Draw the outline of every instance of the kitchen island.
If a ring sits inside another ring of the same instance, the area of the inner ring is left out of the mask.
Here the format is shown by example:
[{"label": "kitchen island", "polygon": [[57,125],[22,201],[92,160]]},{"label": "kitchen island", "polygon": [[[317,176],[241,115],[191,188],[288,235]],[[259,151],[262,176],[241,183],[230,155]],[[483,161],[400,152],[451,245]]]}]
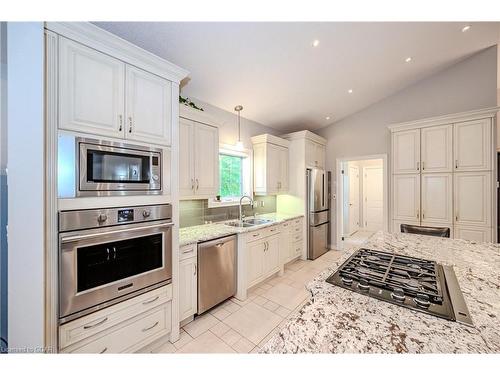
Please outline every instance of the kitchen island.
[{"label": "kitchen island", "polygon": [[362,247],[432,260],[453,267],[473,321],[474,328],[382,301],[326,283],[325,279],[337,270],[340,265],[358,249],[347,250],[343,256],[306,285],[312,297],[261,349],[261,353],[500,353],[500,245],[488,243],[477,244],[468,241],[404,234],[393,234],[378,232]]}]

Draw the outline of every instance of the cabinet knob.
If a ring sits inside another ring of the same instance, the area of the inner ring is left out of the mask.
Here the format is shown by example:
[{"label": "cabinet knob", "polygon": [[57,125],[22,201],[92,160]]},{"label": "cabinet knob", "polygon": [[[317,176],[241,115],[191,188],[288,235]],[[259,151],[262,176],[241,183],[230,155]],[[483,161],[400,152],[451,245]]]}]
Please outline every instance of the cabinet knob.
[{"label": "cabinet knob", "polygon": [[119,118],[119,131],[121,132],[123,128],[123,117],[120,113]]},{"label": "cabinet knob", "polygon": [[128,119],[129,119],[129,133],[132,133],[132,125],[133,123],[131,115]]},{"label": "cabinet knob", "polygon": [[99,214],[97,218],[98,223],[101,224],[107,221],[108,218],[106,214]]},{"label": "cabinet knob", "polygon": [[147,210],[144,210],[142,213],[143,217],[146,218],[150,217],[151,215],[151,211]]}]

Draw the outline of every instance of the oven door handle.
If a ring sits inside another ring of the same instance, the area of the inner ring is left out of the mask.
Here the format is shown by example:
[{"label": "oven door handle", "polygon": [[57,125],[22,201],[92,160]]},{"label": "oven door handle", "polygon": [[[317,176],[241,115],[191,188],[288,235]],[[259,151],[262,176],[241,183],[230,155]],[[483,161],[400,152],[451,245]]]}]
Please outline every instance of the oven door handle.
[{"label": "oven door handle", "polygon": [[151,225],[134,228],[130,228],[110,231],[103,232],[99,233],[85,234],[70,236],[61,238],[61,243],[67,243],[87,239],[97,238],[102,236],[109,235],[126,232],[142,231],[146,229],[150,229],[164,227],[170,227],[174,225],[173,223],[163,223],[161,224]]}]

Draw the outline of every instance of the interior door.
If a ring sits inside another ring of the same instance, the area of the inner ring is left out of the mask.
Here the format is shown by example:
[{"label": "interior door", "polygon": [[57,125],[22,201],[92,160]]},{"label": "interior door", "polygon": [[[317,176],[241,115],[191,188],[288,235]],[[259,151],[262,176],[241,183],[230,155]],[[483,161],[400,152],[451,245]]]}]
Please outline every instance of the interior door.
[{"label": "interior door", "polygon": [[393,220],[408,222],[415,221],[420,221],[420,174],[402,174],[400,175],[393,175]]},{"label": "interior door", "polygon": [[453,212],[452,179],[453,178],[451,173],[437,174],[423,174],[421,177],[421,213],[423,225],[428,224],[432,226],[431,224],[451,224],[453,221],[452,216]]},{"label": "interior door", "polygon": [[124,100],[125,64],[119,60],[60,36],[59,43],[59,128],[87,133],[113,137],[123,137],[124,123]]},{"label": "interior door", "polygon": [[489,141],[491,137],[491,124],[490,119],[484,119],[454,124],[454,149],[455,171],[468,171],[489,170],[491,162],[491,146]]},{"label": "interior door", "polygon": [[349,235],[353,234],[354,232],[358,230],[360,226],[359,221],[360,217],[360,204],[359,200],[360,196],[359,175],[359,167],[355,166],[349,166],[348,170],[349,180]]},{"label": "interior door", "polygon": [[421,167],[422,173],[433,172],[451,172],[453,168],[452,136],[453,132],[453,125],[444,125],[442,126],[435,126],[421,129]]},{"label": "interior door", "polygon": [[420,129],[415,129],[406,131],[396,132],[392,134],[392,152],[393,172],[394,174],[407,173],[414,173],[419,172],[420,168]]},{"label": "interior door", "polygon": [[194,153],[196,152],[194,148],[194,125],[192,121],[180,117],[179,122],[179,189],[181,198],[193,195],[195,187],[194,168]]},{"label": "interior door", "polygon": [[383,167],[363,167],[363,193],[364,197],[363,200],[365,229],[375,231],[383,229]]},{"label": "interior door", "polygon": [[195,123],[194,132],[194,161],[195,187],[196,195],[210,197],[214,197],[218,194],[219,184],[219,149],[218,128],[199,123]]},{"label": "interior door", "polygon": [[455,223],[461,225],[468,225],[491,226],[491,172],[465,172],[463,173],[454,173],[455,182],[454,187]]},{"label": "interior door", "polygon": [[170,145],[171,141],[171,104],[172,86],[171,82],[158,76],[134,67],[126,65],[126,111],[127,123],[125,135],[129,139],[157,144]]}]

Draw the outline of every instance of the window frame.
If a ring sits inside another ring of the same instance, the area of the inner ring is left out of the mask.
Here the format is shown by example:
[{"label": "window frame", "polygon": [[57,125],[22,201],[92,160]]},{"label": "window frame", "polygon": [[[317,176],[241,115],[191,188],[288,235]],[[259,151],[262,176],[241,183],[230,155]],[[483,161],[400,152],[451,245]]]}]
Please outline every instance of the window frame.
[{"label": "window frame", "polygon": [[[218,154],[222,154],[232,156],[242,157],[243,159],[242,163],[243,195],[248,195],[253,197],[253,150],[244,148],[240,150],[233,145],[225,144],[220,144]],[[225,199],[218,202],[215,197],[208,199],[208,208],[238,206],[241,196],[230,199]],[[248,205],[251,203],[247,200],[245,200],[242,205]],[[220,168],[220,163],[217,167]]]}]

